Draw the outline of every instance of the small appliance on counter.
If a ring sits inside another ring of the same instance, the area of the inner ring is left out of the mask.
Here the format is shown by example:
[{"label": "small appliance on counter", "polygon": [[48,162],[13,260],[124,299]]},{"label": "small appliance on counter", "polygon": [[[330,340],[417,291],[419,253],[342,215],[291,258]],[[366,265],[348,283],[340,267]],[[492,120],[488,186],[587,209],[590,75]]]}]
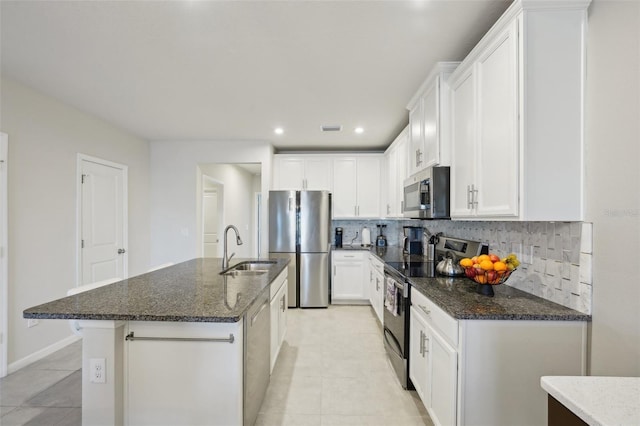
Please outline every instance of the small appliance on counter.
[{"label": "small appliance on counter", "polygon": [[384,227],[385,229],[387,225],[383,224],[377,224],[377,226],[379,230],[379,234],[376,239],[376,246],[379,247],[386,247],[387,245],[387,240],[383,233]]},{"label": "small appliance on counter", "polygon": [[403,251],[405,254],[416,255],[423,255],[423,227],[405,226],[403,228],[404,237],[403,242]]},{"label": "small appliance on counter", "polygon": [[335,239],[334,243],[336,248],[342,248],[343,244],[343,228],[341,227],[336,227],[335,232]]},{"label": "small appliance on counter", "polygon": [[362,246],[366,247],[371,246],[371,240],[370,231],[365,225],[362,230],[361,232]]}]

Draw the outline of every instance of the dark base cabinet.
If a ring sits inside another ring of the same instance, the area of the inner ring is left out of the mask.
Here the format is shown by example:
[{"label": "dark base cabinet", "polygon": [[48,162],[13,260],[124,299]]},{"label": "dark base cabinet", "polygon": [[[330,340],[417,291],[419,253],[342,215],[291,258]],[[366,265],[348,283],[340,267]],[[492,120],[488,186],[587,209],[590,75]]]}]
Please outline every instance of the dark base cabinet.
[{"label": "dark base cabinet", "polygon": [[586,426],[589,425],[549,394],[548,399],[548,426]]}]

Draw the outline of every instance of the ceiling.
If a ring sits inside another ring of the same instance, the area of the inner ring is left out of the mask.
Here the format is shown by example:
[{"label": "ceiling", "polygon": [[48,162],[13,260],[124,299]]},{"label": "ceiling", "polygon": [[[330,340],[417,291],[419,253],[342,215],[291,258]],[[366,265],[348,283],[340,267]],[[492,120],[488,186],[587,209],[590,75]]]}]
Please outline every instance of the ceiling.
[{"label": "ceiling", "polygon": [[[278,151],[309,150],[381,150],[388,146],[408,122],[407,104],[436,61],[461,61],[508,6],[512,0],[264,1],[4,1],[0,1],[1,25],[1,73],[147,140],[247,140],[270,141]],[[342,125],[341,132],[320,132],[321,125]],[[274,128],[281,126],[284,134],[275,135]],[[353,132],[359,125],[365,130],[361,135]]]}]

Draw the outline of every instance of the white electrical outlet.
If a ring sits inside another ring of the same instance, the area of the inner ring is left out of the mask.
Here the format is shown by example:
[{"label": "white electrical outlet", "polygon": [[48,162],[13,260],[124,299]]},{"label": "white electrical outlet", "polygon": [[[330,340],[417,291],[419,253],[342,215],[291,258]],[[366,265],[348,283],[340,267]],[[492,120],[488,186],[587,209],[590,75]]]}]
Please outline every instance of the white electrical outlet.
[{"label": "white electrical outlet", "polygon": [[106,383],[106,362],[105,358],[91,358],[89,361],[89,365],[90,383],[98,383],[102,384]]},{"label": "white electrical outlet", "polygon": [[27,319],[27,327],[30,328],[35,326],[39,324],[39,320],[36,318],[31,318]]}]

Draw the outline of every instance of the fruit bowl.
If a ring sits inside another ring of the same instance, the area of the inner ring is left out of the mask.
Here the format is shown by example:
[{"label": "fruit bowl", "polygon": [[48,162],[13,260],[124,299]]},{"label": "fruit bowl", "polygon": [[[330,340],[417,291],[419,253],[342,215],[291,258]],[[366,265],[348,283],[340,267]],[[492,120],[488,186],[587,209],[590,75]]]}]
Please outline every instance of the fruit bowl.
[{"label": "fruit bowl", "polygon": [[487,271],[481,270],[474,267],[465,267],[465,276],[471,279],[479,284],[483,284],[498,285],[504,283],[515,270],[516,269],[511,270],[497,271],[493,270]]}]

